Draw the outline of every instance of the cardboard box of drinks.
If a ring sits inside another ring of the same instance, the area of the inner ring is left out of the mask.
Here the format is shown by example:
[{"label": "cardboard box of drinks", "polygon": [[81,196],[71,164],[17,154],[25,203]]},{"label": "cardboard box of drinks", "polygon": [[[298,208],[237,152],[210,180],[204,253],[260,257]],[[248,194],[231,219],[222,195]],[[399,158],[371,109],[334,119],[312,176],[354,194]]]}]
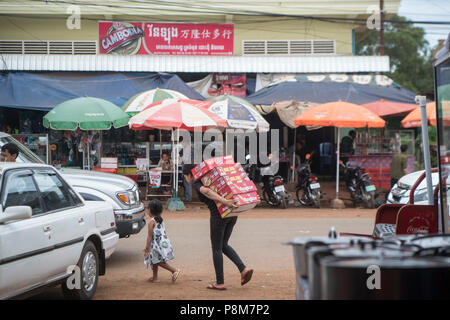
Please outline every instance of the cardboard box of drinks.
[{"label": "cardboard box of drinks", "polygon": [[234,217],[244,213],[249,210],[255,207],[260,201],[258,194],[255,192],[236,194],[230,192],[222,196],[227,199],[234,199],[238,208],[232,209],[220,203],[216,202],[217,207],[220,214],[222,218]]},{"label": "cardboard box of drinks", "polygon": [[205,161],[192,170],[194,176],[201,178],[202,184],[210,188],[226,199],[234,199],[238,207],[232,210],[220,203],[216,202],[220,214],[222,218],[236,216],[241,214],[255,207],[260,201],[255,184],[248,177],[245,171],[242,167],[240,163],[234,163],[233,158],[229,156],[210,159]]},{"label": "cardboard box of drinks", "polygon": [[235,164],[235,163],[232,156],[228,155],[229,156],[218,157],[209,159],[204,161],[198,165],[193,169],[192,168],[192,172],[194,179],[194,180],[198,180],[212,169],[216,167]]}]

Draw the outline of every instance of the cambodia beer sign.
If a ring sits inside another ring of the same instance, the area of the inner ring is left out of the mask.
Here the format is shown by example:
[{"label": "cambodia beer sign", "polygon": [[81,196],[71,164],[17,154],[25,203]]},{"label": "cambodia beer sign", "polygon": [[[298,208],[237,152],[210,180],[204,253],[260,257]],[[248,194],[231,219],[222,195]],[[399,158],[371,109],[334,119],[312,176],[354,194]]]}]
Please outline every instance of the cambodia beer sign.
[{"label": "cambodia beer sign", "polygon": [[159,55],[233,55],[234,35],[234,24],[228,24],[175,23],[131,22],[99,22],[99,50],[100,54],[140,55],[148,55],[152,54]]}]

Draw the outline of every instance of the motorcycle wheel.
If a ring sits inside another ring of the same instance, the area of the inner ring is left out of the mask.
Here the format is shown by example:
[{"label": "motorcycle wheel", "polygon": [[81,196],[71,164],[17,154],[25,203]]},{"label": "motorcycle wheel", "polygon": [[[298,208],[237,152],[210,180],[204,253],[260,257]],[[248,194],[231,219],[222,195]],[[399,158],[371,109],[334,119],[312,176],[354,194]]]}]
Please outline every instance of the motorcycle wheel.
[{"label": "motorcycle wheel", "polygon": [[320,191],[318,190],[315,190],[311,191],[312,200],[311,198],[313,204],[316,208],[320,208]]},{"label": "motorcycle wheel", "polygon": [[274,197],[270,197],[267,191],[265,189],[263,192],[263,197],[266,202],[270,205],[276,207],[277,207],[281,204],[280,203],[276,198],[275,200]]},{"label": "motorcycle wheel", "polygon": [[298,200],[302,205],[307,206],[313,206],[317,208],[320,208],[320,191],[318,190],[312,190],[310,196],[306,195],[304,189],[300,188],[296,190],[297,201]]},{"label": "motorcycle wheel", "polygon": [[375,197],[373,192],[368,192],[364,190],[362,190],[362,197],[365,209],[366,208],[371,209],[375,208]]},{"label": "motorcycle wheel", "polygon": [[288,205],[287,200],[283,198],[280,202],[282,210],[283,209],[287,209]]},{"label": "motorcycle wheel", "polygon": [[306,195],[303,189],[304,188],[298,188],[296,191],[296,195],[297,199],[300,203],[301,205],[306,206],[310,206],[311,204],[311,200]]}]

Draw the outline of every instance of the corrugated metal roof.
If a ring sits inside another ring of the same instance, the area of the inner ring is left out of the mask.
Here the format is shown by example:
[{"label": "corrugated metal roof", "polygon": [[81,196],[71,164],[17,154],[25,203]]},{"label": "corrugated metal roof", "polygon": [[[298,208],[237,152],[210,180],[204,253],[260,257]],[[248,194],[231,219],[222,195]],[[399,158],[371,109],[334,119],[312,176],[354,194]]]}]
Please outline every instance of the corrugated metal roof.
[{"label": "corrugated metal roof", "polygon": [[389,72],[389,56],[312,56],[280,57],[216,56],[147,56],[87,55],[3,55],[0,61],[0,70],[19,71],[104,71],[137,72],[189,72],[208,73],[212,72],[225,73],[347,73],[370,72]]}]

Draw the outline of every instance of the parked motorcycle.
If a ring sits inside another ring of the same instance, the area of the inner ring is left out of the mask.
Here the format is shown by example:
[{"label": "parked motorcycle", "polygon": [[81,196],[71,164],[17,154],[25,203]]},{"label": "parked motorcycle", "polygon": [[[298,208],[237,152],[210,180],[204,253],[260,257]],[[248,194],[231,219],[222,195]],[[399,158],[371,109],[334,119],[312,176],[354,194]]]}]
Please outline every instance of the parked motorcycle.
[{"label": "parked motorcycle", "polygon": [[310,154],[306,154],[306,161],[297,168],[298,180],[298,184],[296,188],[296,193],[297,199],[302,205],[307,206],[313,206],[320,209],[320,200],[324,194],[320,189],[320,185],[316,176],[313,176],[311,171],[310,164]]},{"label": "parked motorcycle", "polygon": [[247,155],[246,158],[247,163],[244,165],[244,169],[251,180],[255,182],[259,182],[262,188],[263,195],[263,199],[270,205],[274,207],[278,207],[280,206],[284,209],[286,209],[288,204],[288,200],[291,196],[286,192],[284,184],[284,179],[279,175],[275,175],[275,170],[274,166],[268,165],[263,167],[259,167],[255,164],[249,164],[250,156],[251,155]]},{"label": "parked motorcycle", "polygon": [[370,174],[364,172],[364,168],[358,166],[354,167],[350,167],[349,164],[344,164],[341,162],[341,166],[344,172],[343,177],[345,181],[347,188],[349,191],[355,207],[362,202],[366,208],[375,208],[375,191],[376,189],[372,182]]}]

